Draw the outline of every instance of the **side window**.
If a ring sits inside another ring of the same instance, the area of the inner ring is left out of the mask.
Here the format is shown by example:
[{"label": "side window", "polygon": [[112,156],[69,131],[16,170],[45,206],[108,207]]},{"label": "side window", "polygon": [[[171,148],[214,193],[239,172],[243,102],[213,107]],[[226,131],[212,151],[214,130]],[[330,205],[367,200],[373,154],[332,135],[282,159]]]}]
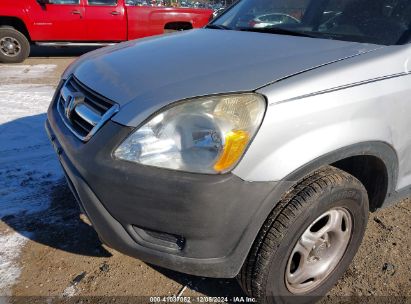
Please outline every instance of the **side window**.
[{"label": "side window", "polygon": [[50,1],[52,4],[61,5],[79,5],[80,1],[81,0],[52,0]]},{"label": "side window", "polygon": [[195,0],[125,0],[126,6],[139,6],[162,7],[173,7],[209,9],[217,10],[232,4],[235,0],[203,0],[199,1]]},{"label": "side window", "polygon": [[97,6],[116,6],[117,4],[117,0],[88,0],[88,5]]}]

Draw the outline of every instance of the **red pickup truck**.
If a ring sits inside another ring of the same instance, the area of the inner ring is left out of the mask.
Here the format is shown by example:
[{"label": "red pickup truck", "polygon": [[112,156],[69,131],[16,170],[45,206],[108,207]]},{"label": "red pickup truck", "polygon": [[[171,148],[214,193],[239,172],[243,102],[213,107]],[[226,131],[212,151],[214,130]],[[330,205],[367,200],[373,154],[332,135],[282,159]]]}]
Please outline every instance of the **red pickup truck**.
[{"label": "red pickup truck", "polygon": [[201,27],[207,24],[212,17],[213,10],[191,8],[171,7],[177,5],[171,0],[0,0],[0,62],[12,63],[21,62],[29,56],[31,43],[54,46],[65,45],[104,45],[159,34],[173,30],[183,30]]}]

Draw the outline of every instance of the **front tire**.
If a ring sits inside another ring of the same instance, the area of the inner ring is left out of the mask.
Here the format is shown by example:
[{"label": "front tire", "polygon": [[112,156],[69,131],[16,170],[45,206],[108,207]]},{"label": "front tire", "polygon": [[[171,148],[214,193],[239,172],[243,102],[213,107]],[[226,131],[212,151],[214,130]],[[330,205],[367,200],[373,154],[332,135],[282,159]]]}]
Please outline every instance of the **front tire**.
[{"label": "front tire", "polygon": [[238,277],[240,284],[245,292],[250,296],[256,298],[259,303],[311,303],[317,301],[329,291],[346,270],[354,257],[361,243],[366,227],[368,216],[368,197],[364,186],[354,177],[334,167],[327,166],[314,173],[295,186],[276,206],[266,221],[255,241]]},{"label": "front tire", "polygon": [[30,44],[28,40],[25,35],[13,28],[9,27],[0,28],[0,62],[7,63],[18,63],[22,62],[29,56],[30,52]]}]

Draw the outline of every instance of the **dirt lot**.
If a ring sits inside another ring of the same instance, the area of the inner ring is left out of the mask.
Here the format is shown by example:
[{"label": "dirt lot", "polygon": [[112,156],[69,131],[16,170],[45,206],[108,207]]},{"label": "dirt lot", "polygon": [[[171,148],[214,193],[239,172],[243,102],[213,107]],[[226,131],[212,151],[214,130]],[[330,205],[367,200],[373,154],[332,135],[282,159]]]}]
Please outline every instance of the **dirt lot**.
[{"label": "dirt lot", "polygon": [[[27,301],[27,297],[48,297],[48,303],[55,299],[75,299],[81,302],[92,301],[97,298],[78,298],[78,296],[104,296],[107,301],[115,300],[113,296],[164,296],[171,295],[194,296],[244,296],[235,280],[219,280],[189,276],[150,265],[117,252],[101,244],[96,234],[81,214],[63,178],[51,147],[43,135],[33,138],[34,132],[43,132],[43,125],[49,96],[61,73],[81,50],[49,50],[37,49],[33,57],[24,63],[27,68],[20,75],[7,73],[13,68],[0,65],[0,73],[5,73],[0,79],[0,95],[5,92],[14,96],[28,90],[35,91],[19,98],[31,98],[35,95],[41,96],[33,102],[22,103],[17,110],[19,114],[8,113],[7,101],[0,99],[0,113],[4,118],[0,122],[0,239],[0,295],[20,296],[7,299],[11,302]],[[411,303],[411,201],[407,198],[393,206],[370,215],[366,236],[360,250],[350,268],[324,301],[329,302],[342,301]],[[147,302],[148,298],[126,298],[134,302]],[[48,73],[36,74],[33,67],[39,66]],[[30,298],[44,303],[47,298]]]}]

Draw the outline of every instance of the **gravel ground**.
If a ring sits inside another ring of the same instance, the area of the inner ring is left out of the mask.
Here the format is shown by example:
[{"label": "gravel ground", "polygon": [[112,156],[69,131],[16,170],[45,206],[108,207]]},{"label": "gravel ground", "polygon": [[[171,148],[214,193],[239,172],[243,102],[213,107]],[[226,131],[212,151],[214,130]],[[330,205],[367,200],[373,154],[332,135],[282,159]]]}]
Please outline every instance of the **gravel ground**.
[{"label": "gravel ground", "polygon": [[[160,268],[126,256],[103,245],[88,222],[79,210],[56,163],[51,146],[44,146],[43,137],[39,145],[32,144],[15,148],[25,149],[24,158],[4,147],[0,149],[0,295],[13,295],[9,302],[25,302],[30,296],[31,301],[50,302],[54,299],[86,303],[101,296],[111,296],[98,299],[106,301],[122,299],[144,302],[150,300],[141,296],[196,296],[229,297],[244,296],[235,280],[220,280],[190,276]],[[328,303],[341,302],[380,302],[411,303],[411,233],[411,200],[405,199],[390,207],[371,214],[365,238],[357,256],[344,276],[323,301]],[[0,79],[0,90],[7,91],[10,85],[31,85],[37,95],[48,91],[44,87],[55,87],[61,74],[74,57],[85,50],[51,49],[34,49],[33,56],[25,62],[23,66],[30,66],[30,73],[35,73],[32,66],[45,65],[49,72],[33,77],[15,77],[9,75]],[[37,115],[46,111],[47,98],[35,110],[29,109],[18,117],[13,117],[13,113],[3,114],[7,110],[4,101],[0,101],[0,114],[7,115],[6,121],[0,122],[0,139],[28,142],[31,136],[26,128],[11,136],[6,125],[29,118],[33,110]],[[39,119],[29,120],[31,132],[41,132],[45,117],[42,113]],[[112,298],[115,296],[138,296],[141,298]],[[0,65],[0,72],[9,71],[7,67]]]}]

